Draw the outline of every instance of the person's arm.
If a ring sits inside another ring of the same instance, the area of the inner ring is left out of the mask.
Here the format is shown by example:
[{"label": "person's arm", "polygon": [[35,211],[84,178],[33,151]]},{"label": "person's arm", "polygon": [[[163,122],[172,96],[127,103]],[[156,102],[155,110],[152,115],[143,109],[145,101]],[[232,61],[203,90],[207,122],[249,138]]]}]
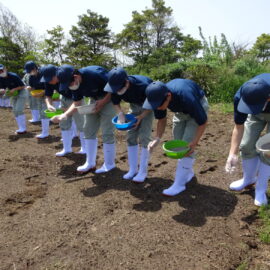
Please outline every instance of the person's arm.
[{"label": "person's arm", "polygon": [[95,108],[95,113],[99,112],[109,101],[110,103],[111,97],[111,93],[107,93],[104,98],[96,101]]},{"label": "person's arm", "polygon": [[49,111],[56,111],[55,107],[53,105],[52,97],[50,96],[46,96],[45,101],[47,108]]},{"label": "person's arm", "polygon": [[206,128],[207,124],[207,122],[203,124],[198,126],[194,139],[189,143],[189,147],[190,149],[188,153],[185,155],[188,156],[190,155],[194,152],[195,148],[198,144],[200,140],[200,139],[204,132]]},{"label": "person's arm", "polygon": [[73,102],[70,106],[63,114],[59,115],[57,115],[51,118],[51,121],[55,123],[59,123],[60,121],[64,120],[68,117],[74,114],[77,110],[76,106],[81,106],[82,102],[82,100],[78,100],[80,101],[73,101]]},{"label": "person's arm", "polygon": [[231,141],[231,145],[229,155],[237,155],[239,151],[239,147],[243,136],[244,130],[244,125],[239,125],[235,124],[232,134]]},{"label": "person's arm", "polygon": [[116,104],[118,105],[114,105],[114,107],[117,113],[118,114],[122,112],[123,112],[120,104]]},{"label": "person's arm", "polygon": [[82,100],[78,100],[80,101],[73,101],[73,102],[67,110],[62,114],[64,118],[71,116],[77,111],[77,108],[75,107],[81,106],[82,102]]},{"label": "person's arm", "polygon": [[226,163],[225,168],[226,172],[232,173],[235,169],[238,162],[238,157],[239,147],[243,136],[244,130],[244,126],[243,124],[239,125],[240,124],[235,124],[232,134],[231,139],[231,144],[229,154]]},{"label": "person's arm", "polygon": [[15,91],[19,90],[18,91],[25,89],[25,86],[20,86],[16,87],[12,89],[11,88],[9,92],[11,93],[9,94],[13,94]]},{"label": "person's arm", "polygon": [[12,78],[12,82],[16,85],[18,86],[11,89],[9,89],[9,93],[12,94],[16,91],[20,91],[24,89],[26,88],[24,87],[26,87],[24,83],[20,78],[20,77],[16,75],[12,75],[11,78]]},{"label": "person's arm", "polygon": [[161,119],[158,119],[157,123],[156,138],[162,139],[160,138],[163,136],[165,129],[167,121],[167,117],[165,117]]},{"label": "person's arm", "polygon": [[155,147],[159,144],[162,137],[164,133],[167,121],[167,117],[165,117],[161,119],[158,119],[157,124],[156,135],[155,139],[151,141],[148,145],[148,149],[150,153],[153,151]]},{"label": "person's arm", "polygon": [[123,122],[124,124],[126,120],[125,115],[125,113],[123,112],[120,104],[116,104],[115,106],[114,104],[114,107],[116,110],[118,117],[117,123],[123,124]]},{"label": "person's arm", "polygon": [[152,110],[148,110],[144,109],[142,113],[140,115],[136,116],[137,121],[134,125],[134,129],[137,129],[138,128],[140,124],[144,117],[145,118],[151,111]]}]

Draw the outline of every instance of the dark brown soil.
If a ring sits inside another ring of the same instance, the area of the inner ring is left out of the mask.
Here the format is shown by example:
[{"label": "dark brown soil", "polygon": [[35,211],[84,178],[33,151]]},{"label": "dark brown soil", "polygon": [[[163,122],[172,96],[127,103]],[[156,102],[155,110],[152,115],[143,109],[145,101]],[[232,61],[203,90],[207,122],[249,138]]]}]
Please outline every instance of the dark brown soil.
[{"label": "dark brown soil", "polygon": [[[175,197],[168,198],[161,195],[162,190],[171,185],[174,178],[176,160],[167,158],[160,147],[154,153],[150,162],[149,177],[143,184],[138,184],[122,179],[122,175],[127,171],[127,156],[125,138],[125,132],[117,132],[117,168],[106,174],[98,175],[91,173],[82,176],[76,174],[76,167],[84,163],[84,157],[74,154],[61,158],[54,157],[55,152],[61,149],[60,132],[57,125],[51,125],[51,136],[43,141],[37,140],[34,136],[41,130],[39,125],[28,125],[28,134],[18,136],[13,134],[16,127],[11,110],[0,108],[0,147],[1,151],[0,162],[0,270],[86,269],[117,270],[194,270],[223,270],[236,269],[240,265],[248,264],[247,269],[270,269],[270,247],[261,243],[258,237],[258,230],[261,224],[257,214],[257,209],[253,204],[254,189],[237,194],[228,190],[229,183],[241,176],[241,169],[233,175],[224,174],[224,166],[230,143],[230,137],[233,124],[232,115],[215,112],[210,112],[209,125],[200,143],[195,168],[196,177],[188,184],[187,190]],[[171,122],[169,122],[164,140],[171,140]],[[102,148],[99,147],[98,166],[103,162]],[[74,139],[74,151],[79,149],[78,141]],[[26,117],[30,118],[29,110]]]}]

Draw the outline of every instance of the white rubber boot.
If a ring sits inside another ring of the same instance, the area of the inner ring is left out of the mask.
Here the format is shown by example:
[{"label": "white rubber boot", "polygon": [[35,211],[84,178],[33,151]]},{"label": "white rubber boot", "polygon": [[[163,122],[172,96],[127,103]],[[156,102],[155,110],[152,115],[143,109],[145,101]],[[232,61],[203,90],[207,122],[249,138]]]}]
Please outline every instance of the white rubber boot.
[{"label": "white rubber boot", "polygon": [[39,110],[31,110],[32,117],[33,118],[28,121],[31,123],[35,123],[39,121]]},{"label": "white rubber boot", "polygon": [[131,179],[137,174],[138,170],[138,154],[139,146],[137,145],[133,145],[135,146],[128,146],[128,155],[129,171],[122,177],[127,180],[130,179]]},{"label": "white rubber boot", "polygon": [[16,119],[19,129],[17,130],[16,131],[17,134],[22,134],[26,133],[26,121],[24,113],[23,115],[20,115],[16,117]]},{"label": "white rubber boot", "polygon": [[105,144],[104,142],[103,147],[104,158],[104,162],[102,166],[102,167],[96,170],[95,173],[104,173],[109,171],[115,168],[115,144]]},{"label": "white rubber boot", "polygon": [[270,166],[262,162],[261,161],[259,166],[258,173],[258,178],[256,183],[255,192],[255,197],[254,204],[257,206],[267,205],[268,204],[267,195],[266,196],[268,185],[268,181],[270,178]]},{"label": "white rubber boot", "polygon": [[178,161],[177,167],[176,171],[175,178],[173,185],[167,189],[163,190],[163,195],[170,196],[174,196],[180,193],[186,189],[186,183],[187,183],[192,179],[194,175],[193,166],[195,160],[194,159],[189,157],[186,157]]},{"label": "white rubber boot", "polygon": [[235,181],[230,184],[229,188],[234,191],[240,191],[244,189],[246,187],[255,183],[257,179],[257,175],[259,163],[259,158],[258,156],[250,159],[244,159],[242,160],[243,178]]},{"label": "white rubber boot", "polygon": [[147,148],[142,147],[141,150],[140,158],[140,162],[138,174],[134,177],[133,177],[132,181],[139,183],[143,183],[146,178],[148,173],[148,162],[150,157],[150,153]]},{"label": "white rubber boot", "polygon": [[85,145],[84,132],[80,132],[80,137],[81,149],[77,152],[75,153],[78,154],[86,154]]},{"label": "white rubber boot", "polygon": [[71,138],[72,131],[70,130],[61,130],[62,137],[63,141],[63,150],[61,151],[56,153],[55,155],[59,157],[62,157],[72,152],[72,136]]},{"label": "white rubber boot", "polygon": [[8,108],[9,106],[9,104],[10,98],[5,98],[4,101],[4,107]]},{"label": "white rubber boot", "polygon": [[11,97],[8,102],[8,107],[11,108]]},{"label": "white rubber boot", "polygon": [[86,173],[90,171],[94,171],[96,166],[96,165],[97,145],[98,141],[97,139],[85,139],[85,145],[86,157],[86,161],[84,165],[78,167],[77,170],[78,172],[82,173]]},{"label": "white rubber boot", "polygon": [[76,125],[74,120],[72,120],[72,128],[71,126],[72,132],[72,138],[78,137],[78,133]]},{"label": "white rubber boot", "polygon": [[36,135],[36,138],[41,139],[47,138],[49,135],[49,131],[50,119],[41,119],[41,121],[42,133],[38,135]]}]

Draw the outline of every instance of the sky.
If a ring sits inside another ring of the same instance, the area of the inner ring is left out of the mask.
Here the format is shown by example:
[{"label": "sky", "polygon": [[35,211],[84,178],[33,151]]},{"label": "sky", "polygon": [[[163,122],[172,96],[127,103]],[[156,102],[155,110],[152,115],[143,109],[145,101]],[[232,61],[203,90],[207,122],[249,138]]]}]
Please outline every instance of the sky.
[{"label": "sky", "polygon": [[[200,39],[198,27],[201,26],[205,38],[217,36],[219,38],[221,33],[224,33],[230,43],[234,42],[239,45],[247,45],[251,46],[262,33],[270,34],[269,22],[270,0],[164,0],[167,7],[171,7],[173,11],[173,19],[185,35],[189,34],[195,38]],[[152,0],[73,0],[75,1],[61,0],[0,0],[0,3],[10,10],[17,18],[22,23],[26,23],[36,31],[38,35],[42,35],[46,34],[46,30],[51,30],[54,26],[61,25],[67,35],[72,26],[77,24],[79,15],[86,14],[87,9],[109,18],[109,27],[115,34],[119,33],[132,18],[132,11],[136,11],[140,12],[147,8],[151,8],[152,4]]]}]

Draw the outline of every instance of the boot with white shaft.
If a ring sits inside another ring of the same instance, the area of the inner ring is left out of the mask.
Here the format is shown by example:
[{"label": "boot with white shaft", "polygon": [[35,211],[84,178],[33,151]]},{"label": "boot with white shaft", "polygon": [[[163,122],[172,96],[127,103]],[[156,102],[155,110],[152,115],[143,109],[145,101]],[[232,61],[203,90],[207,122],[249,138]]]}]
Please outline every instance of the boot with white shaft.
[{"label": "boot with white shaft", "polygon": [[170,196],[174,196],[180,193],[186,189],[186,184],[193,178],[194,174],[193,168],[194,160],[195,159],[188,157],[184,158],[178,161],[175,178],[173,185],[167,189],[163,190],[163,195]]},{"label": "boot with white shaft", "polygon": [[235,181],[230,184],[229,188],[234,191],[240,191],[249,186],[255,183],[257,179],[258,168],[260,161],[259,163],[259,158],[257,155],[256,157],[249,159],[244,159],[242,160],[243,178]]}]

